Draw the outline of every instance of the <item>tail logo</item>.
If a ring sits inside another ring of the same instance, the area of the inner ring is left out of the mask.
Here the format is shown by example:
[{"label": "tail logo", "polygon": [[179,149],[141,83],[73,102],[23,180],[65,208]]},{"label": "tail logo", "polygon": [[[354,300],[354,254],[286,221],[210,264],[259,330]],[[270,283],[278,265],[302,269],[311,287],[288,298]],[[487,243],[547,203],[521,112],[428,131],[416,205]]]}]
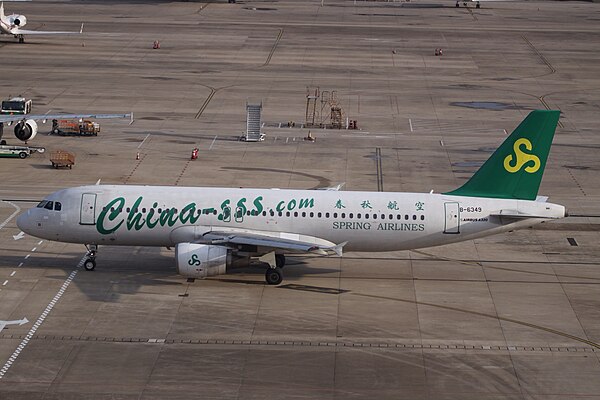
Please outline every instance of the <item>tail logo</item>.
[{"label": "tail logo", "polygon": [[[521,149],[523,146],[527,151],[531,152],[533,146],[529,140],[521,137],[520,139],[516,140],[513,146],[514,158],[512,153],[504,158],[504,169],[510,173],[515,173],[521,170],[528,162],[533,164],[524,168],[527,173],[535,173],[540,169],[541,163],[539,157],[533,154],[528,154]],[[515,159],[514,164],[513,159]]]}]

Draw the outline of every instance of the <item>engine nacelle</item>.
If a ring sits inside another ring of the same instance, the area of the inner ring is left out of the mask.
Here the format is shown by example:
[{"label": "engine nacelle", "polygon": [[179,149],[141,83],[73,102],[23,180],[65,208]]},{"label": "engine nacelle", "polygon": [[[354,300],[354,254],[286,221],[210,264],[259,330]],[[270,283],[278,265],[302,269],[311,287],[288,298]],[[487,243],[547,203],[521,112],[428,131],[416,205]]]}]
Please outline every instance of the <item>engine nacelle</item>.
[{"label": "engine nacelle", "polygon": [[13,25],[21,27],[26,25],[27,21],[26,17],[23,15],[11,15],[10,20]]},{"label": "engine nacelle", "polygon": [[188,243],[181,243],[176,245],[175,252],[177,270],[180,275],[189,278],[204,278],[210,276],[225,274],[232,260],[231,252],[228,248],[220,246]]},{"label": "engine nacelle", "polygon": [[35,120],[28,120],[19,122],[15,125],[14,132],[15,135],[19,140],[24,141],[32,140],[36,135],[38,130],[38,126]]}]

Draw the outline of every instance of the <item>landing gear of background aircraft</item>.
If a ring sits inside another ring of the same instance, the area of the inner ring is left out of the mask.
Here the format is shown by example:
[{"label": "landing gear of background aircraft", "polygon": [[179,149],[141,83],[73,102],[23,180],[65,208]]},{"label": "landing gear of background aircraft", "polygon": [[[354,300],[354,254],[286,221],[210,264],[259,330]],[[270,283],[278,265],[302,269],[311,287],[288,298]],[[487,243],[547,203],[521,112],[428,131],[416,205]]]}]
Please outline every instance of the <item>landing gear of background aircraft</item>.
[{"label": "landing gear of background aircraft", "polygon": [[460,7],[459,1],[456,1],[456,3],[455,7],[458,8]]},{"label": "landing gear of background aircraft", "polygon": [[277,268],[282,268],[285,266],[286,258],[285,260],[285,255],[281,254],[276,254],[275,257],[276,264]]},{"label": "landing gear of background aircraft", "polygon": [[476,8],[479,9],[480,7],[480,3],[478,0],[476,3]]},{"label": "landing gear of background aircraft", "polygon": [[19,35],[17,36],[19,43],[24,43],[24,35]]},{"label": "landing gear of background aircraft", "polygon": [[269,267],[266,272],[265,276],[266,282],[270,285],[278,285],[282,282],[283,278],[283,274],[281,268],[277,267],[275,268]]},{"label": "landing gear of background aircraft", "polygon": [[96,268],[96,263],[95,259],[97,254],[98,249],[98,245],[90,245],[85,247],[88,249],[85,258],[83,265],[85,270],[88,271],[92,271]]}]

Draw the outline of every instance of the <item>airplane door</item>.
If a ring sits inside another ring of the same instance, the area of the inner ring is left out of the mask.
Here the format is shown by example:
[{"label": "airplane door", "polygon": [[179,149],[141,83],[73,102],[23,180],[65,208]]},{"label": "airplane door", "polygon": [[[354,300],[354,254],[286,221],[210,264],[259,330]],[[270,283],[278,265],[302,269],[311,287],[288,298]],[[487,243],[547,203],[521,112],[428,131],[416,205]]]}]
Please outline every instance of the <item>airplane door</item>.
[{"label": "airplane door", "polygon": [[445,214],[445,227],[443,233],[448,234],[459,234],[460,222],[459,202],[444,202]]},{"label": "airplane door", "polygon": [[244,209],[240,207],[238,207],[236,208],[235,217],[235,221],[238,223],[242,223],[244,219]]},{"label": "airplane door", "polygon": [[95,218],[96,194],[84,193],[82,195],[80,215],[80,224],[85,225],[92,225],[96,223]]}]

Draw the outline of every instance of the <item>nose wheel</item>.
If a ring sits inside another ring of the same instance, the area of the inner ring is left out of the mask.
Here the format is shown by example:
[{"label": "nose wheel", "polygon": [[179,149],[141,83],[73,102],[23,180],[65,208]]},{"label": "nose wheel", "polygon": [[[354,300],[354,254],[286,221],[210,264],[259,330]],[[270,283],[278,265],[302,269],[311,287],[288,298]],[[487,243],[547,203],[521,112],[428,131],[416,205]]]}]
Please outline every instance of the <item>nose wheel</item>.
[{"label": "nose wheel", "polygon": [[84,269],[87,271],[92,271],[96,268],[96,263],[95,259],[97,254],[98,249],[98,245],[85,245],[88,250],[85,257],[83,264]]}]

